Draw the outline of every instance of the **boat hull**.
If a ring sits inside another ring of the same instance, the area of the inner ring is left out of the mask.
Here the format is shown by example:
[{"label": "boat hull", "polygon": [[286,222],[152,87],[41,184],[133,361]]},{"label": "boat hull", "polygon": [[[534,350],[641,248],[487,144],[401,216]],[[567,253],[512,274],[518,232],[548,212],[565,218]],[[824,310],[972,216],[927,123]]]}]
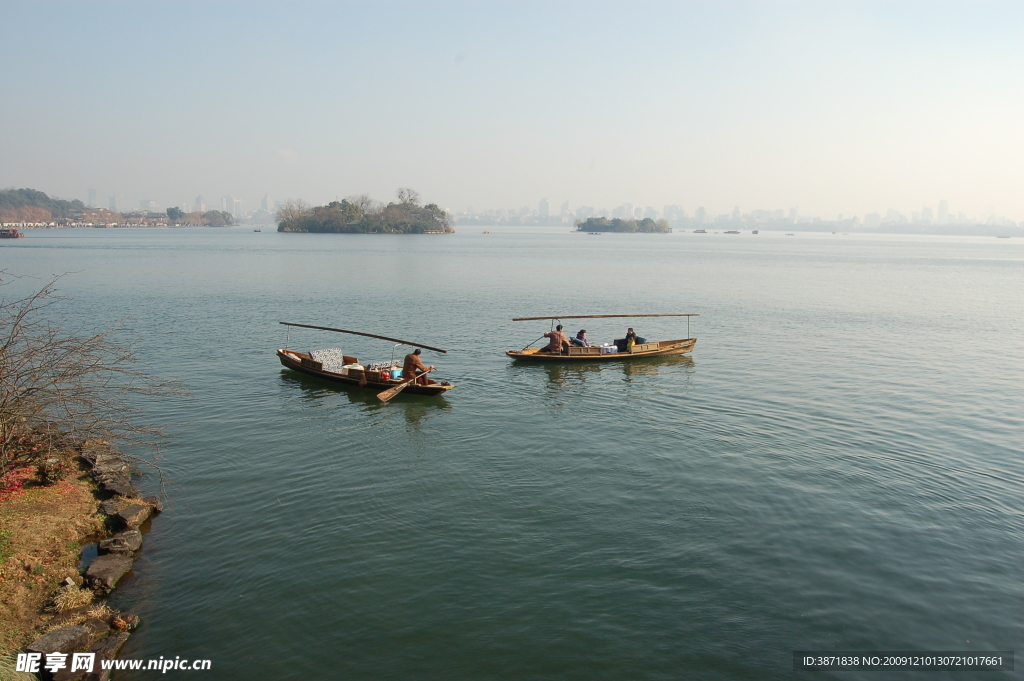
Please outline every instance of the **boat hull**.
[{"label": "boat hull", "polygon": [[[697,338],[690,338],[648,343],[642,345],[647,346],[658,346],[631,352],[621,352],[602,354],[573,354],[570,348],[570,354],[550,353],[542,353],[533,348],[525,350],[508,350],[505,354],[514,360],[528,362],[558,362],[562,363],[579,362],[607,362],[626,361],[648,357],[660,357],[686,354],[693,351]],[[577,350],[586,350],[584,347]]]},{"label": "boat hull", "polygon": [[[403,380],[371,380],[367,379],[365,385],[360,386],[361,379],[303,365],[302,357],[309,359],[309,355],[288,350],[278,349],[276,354],[284,367],[312,376],[324,379],[335,383],[381,391],[395,387],[401,384]],[[452,384],[444,385],[437,383],[431,383],[427,385],[412,384],[403,389],[403,394],[412,394],[434,396],[442,394],[453,388]]]}]

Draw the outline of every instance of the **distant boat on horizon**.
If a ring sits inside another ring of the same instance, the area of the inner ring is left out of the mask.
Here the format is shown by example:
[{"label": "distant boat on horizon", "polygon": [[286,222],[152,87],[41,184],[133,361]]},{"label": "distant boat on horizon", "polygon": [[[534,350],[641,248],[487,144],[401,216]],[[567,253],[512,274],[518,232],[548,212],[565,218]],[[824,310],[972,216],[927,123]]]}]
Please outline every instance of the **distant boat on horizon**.
[{"label": "distant boat on horizon", "polygon": [[758,230],[754,230],[751,232],[753,235],[757,235],[759,233]]},{"label": "distant boat on horizon", "polygon": [[739,234],[741,233],[737,230],[730,230],[723,233],[727,234]]},{"label": "distant boat on horizon", "polygon": [[697,229],[693,230],[693,233],[699,234],[703,234],[707,233],[706,230],[702,229]]}]

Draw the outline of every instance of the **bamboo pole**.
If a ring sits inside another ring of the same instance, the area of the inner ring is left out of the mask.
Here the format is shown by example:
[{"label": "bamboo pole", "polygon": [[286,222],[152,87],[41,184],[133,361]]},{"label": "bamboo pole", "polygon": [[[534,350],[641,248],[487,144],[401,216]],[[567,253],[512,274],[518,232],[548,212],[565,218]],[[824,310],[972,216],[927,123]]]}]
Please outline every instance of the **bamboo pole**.
[{"label": "bamboo pole", "polygon": [[699,316],[699,313],[685,313],[681,314],[623,314],[601,315],[573,315],[513,318],[512,321],[552,320],[576,319],[595,318],[628,318],[651,317],[684,317]]},{"label": "bamboo pole", "polygon": [[422,348],[446,354],[448,352],[442,349],[401,339],[366,333],[329,327],[302,324],[283,322],[278,322],[282,325],[322,330],[345,333],[355,335],[385,340]]}]

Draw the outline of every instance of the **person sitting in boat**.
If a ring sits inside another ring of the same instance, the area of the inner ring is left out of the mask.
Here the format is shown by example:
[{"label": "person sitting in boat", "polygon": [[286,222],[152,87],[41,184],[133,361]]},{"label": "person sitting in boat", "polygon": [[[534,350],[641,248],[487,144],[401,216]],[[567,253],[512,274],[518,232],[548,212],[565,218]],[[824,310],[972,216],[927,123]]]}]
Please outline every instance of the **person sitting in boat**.
[{"label": "person sitting in boat", "polygon": [[586,329],[581,329],[578,333],[576,337],[572,339],[572,343],[577,346],[584,347],[589,347],[590,343],[586,337]]},{"label": "person sitting in boat", "polygon": [[626,351],[630,351],[631,347],[639,341],[637,335],[632,327],[629,327],[627,333],[625,337],[625,341]]},{"label": "person sitting in boat", "polygon": [[555,331],[544,333],[542,336],[549,339],[549,344],[540,350],[540,352],[551,353],[559,353],[563,352],[563,348],[567,350],[570,344],[569,340],[562,331],[563,325],[557,325]]},{"label": "person sitting in boat", "polygon": [[415,379],[415,383],[422,385],[427,385],[429,380],[426,376],[427,372],[435,368],[432,364],[430,367],[425,367],[420,358],[421,353],[421,349],[416,348],[413,353],[407,354],[404,359],[403,372],[402,376],[404,381]]}]

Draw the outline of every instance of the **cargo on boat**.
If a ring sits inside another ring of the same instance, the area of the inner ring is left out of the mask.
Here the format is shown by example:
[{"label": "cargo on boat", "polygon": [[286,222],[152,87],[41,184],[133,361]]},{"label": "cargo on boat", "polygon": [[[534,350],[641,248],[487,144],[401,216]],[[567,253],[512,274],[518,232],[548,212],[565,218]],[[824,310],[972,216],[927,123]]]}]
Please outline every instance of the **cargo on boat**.
[{"label": "cargo on boat", "polygon": [[[394,350],[391,360],[362,365],[355,356],[344,355],[339,349],[330,349],[302,352],[285,348],[276,351],[282,365],[293,370],[340,384],[387,392],[378,396],[385,402],[399,392],[410,394],[434,396],[442,394],[455,387],[447,381],[434,381],[424,374],[414,381],[403,375],[403,362],[394,359]],[[279,322],[289,327],[298,327],[338,332],[396,342],[395,349],[402,344],[443,353],[448,351],[423,344],[372,334],[327,327]]]},{"label": "cargo on boat", "polygon": [[697,339],[689,336],[689,317],[700,315],[696,313],[685,314],[585,315],[571,315],[521,318],[513,318],[514,321],[552,320],[552,332],[556,321],[575,319],[661,317],[687,317],[687,338],[658,341],[649,341],[644,338],[628,339],[616,339],[612,342],[599,345],[590,344],[585,346],[580,344],[577,339],[568,339],[570,344],[560,352],[550,352],[540,348],[527,347],[520,350],[507,350],[505,354],[515,360],[531,362],[608,362],[625,361],[647,357],[660,357],[686,354],[692,351]]}]

